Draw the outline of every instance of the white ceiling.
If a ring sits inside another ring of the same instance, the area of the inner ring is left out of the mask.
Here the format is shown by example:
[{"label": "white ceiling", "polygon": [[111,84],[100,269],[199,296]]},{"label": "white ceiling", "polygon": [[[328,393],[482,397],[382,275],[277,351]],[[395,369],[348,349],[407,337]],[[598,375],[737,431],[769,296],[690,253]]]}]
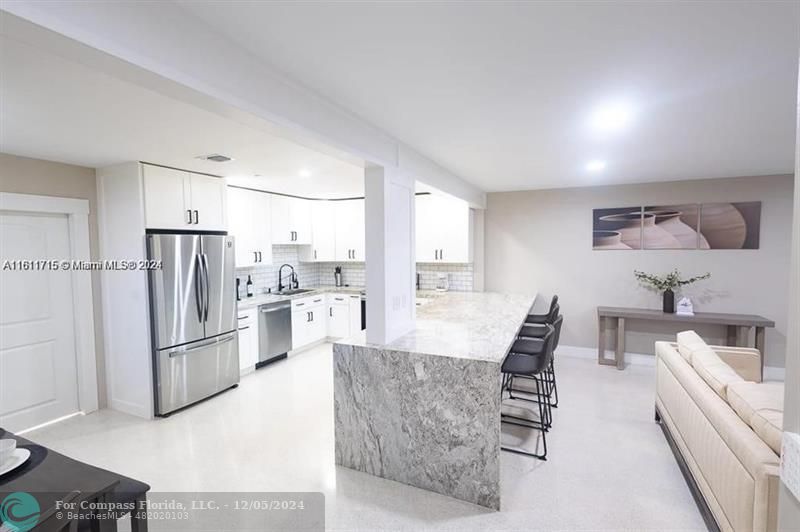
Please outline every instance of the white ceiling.
[{"label": "white ceiling", "polygon": [[[659,2],[388,2],[266,2],[178,0],[178,4],[292,78],[349,109],[487,191],[781,173],[793,172],[800,6],[799,2]],[[630,128],[615,135],[596,135],[587,128],[588,117],[595,106],[619,100],[627,101],[635,111]],[[604,171],[588,174],[584,165],[595,158],[608,162]]]},{"label": "white ceiling", "polygon": [[[127,161],[140,160],[218,175],[233,176],[231,182],[262,189],[313,197],[346,197],[363,195],[363,167],[319,152],[213,113],[105,74],[97,70],[5,37],[0,38],[0,151],[13,154],[91,167],[99,167]],[[199,160],[195,156],[220,153],[233,157],[234,161],[221,164]],[[303,178],[298,174],[304,169],[311,172],[311,177]]]}]

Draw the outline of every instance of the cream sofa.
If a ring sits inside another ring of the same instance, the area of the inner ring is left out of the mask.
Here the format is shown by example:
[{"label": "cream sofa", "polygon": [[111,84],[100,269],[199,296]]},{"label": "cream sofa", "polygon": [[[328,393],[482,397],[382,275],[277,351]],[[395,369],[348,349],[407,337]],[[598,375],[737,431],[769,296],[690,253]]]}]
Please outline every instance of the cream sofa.
[{"label": "cream sofa", "polygon": [[656,342],[656,420],[660,422],[710,527],[726,531],[777,531],[778,474],[783,410],[783,383],[761,383],[761,355],[756,349],[709,346],[693,331],[680,332],[676,343]]}]

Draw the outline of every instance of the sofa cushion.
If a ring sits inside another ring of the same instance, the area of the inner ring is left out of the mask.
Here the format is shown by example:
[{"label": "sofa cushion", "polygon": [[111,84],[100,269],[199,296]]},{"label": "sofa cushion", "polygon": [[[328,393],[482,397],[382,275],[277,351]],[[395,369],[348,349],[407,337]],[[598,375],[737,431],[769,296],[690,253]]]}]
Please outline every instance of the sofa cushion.
[{"label": "sofa cushion", "polygon": [[693,330],[690,330],[677,333],[677,343],[679,352],[687,362],[691,363],[692,353],[695,349],[698,349],[708,347],[705,341]]},{"label": "sofa cushion", "polygon": [[783,412],[781,411],[767,409],[763,409],[755,412],[752,417],[751,422],[751,426],[757,435],[779,455],[781,452],[781,445],[783,429]]},{"label": "sofa cushion", "polygon": [[697,373],[722,399],[727,401],[727,388],[729,384],[737,382],[746,382],[734,370],[723,361],[719,357],[710,347],[706,347],[692,350],[691,363]]},{"label": "sofa cushion", "polygon": [[730,383],[727,389],[727,401],[745,423],[752,426],[751,421],[753,414],[760,410],[773,410],[782,412],[784,404],[784,384],[780,382],[771,382],[759,383],[746,381]]},{"label": "sofa cushion", "polygon": [[737,382],[728,384],[727,397],[730,405],[743,421],[747,423],[759,437],[777,453],[780,454],[782,434],[784,399],[784,383],[778,382],[757,383],[753,382]]}]

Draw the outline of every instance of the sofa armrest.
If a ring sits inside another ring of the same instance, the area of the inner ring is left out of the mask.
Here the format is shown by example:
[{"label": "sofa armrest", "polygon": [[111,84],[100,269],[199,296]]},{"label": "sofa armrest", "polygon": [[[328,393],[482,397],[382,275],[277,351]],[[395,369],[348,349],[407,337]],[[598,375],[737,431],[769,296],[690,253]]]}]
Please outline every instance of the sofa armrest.
[{"label": "sofa armrest", "polygon": [[745,380],[756,382],[762,382],[762,356],[759,350],[752,348],[721,346],[710,346],[720,358]]}]

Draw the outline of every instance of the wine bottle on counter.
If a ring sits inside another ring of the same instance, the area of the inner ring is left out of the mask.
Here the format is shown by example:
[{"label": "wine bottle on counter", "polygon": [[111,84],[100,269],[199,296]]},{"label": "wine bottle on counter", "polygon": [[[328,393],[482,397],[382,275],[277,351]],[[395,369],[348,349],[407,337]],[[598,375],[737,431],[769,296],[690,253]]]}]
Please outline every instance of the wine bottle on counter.
[{"label": "wine bottle on counter", "polygon": [[253,283],[250,275],[248,275],[246,286],[247,297],[251,297],[254,295],[253,288]]},{"label": "wine bottle on counter", "polygon": [[237,301],[241,301],[241,280],[237,276],[236,281],[236,297]]}]

